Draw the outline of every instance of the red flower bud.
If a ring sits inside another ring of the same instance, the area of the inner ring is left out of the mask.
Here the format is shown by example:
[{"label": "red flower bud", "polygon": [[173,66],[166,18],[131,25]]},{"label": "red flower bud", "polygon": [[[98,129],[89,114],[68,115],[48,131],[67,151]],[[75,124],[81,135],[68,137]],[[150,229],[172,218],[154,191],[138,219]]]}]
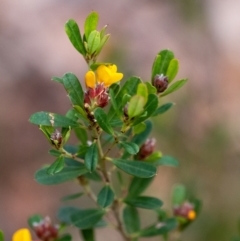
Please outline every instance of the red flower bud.
[{"label": "red flower bud", "polygon": [[59,149],[62,143],[62,135],[56,128],[55,132],[52,133],[50,137],[50,139],[52,143],[56,148],[57,149]]},{"label": "red flower bud", "polygon": [[163,75],[163,74],[159,75],[156,75],[153,80],[153,84],[156,88],[158,93],[160,93],[167,89],[168,85],[168,77]]},{"label": "red flower bud", "polygon": [[141,159],[145,159],[148,156],[152,154],[154,150],[156,142],[156,139],[154,138],[150,138],[152,139],[147,139],[145,143],[141,146],[139,151],[138,154],[138,159],[143,160]]},{"label": "red flower bud", "polygon": [[188,220],[194,220],[196,217],[196,212],[195,212],[193,204],[190,203],[186,201],[186,203],[185,201],[182,205],[178,206],[175,206],[173,211],[175,216],[183,217],[184,218]]},{"label": "red flower bud", "polygon": [[84,99],[84,103],[86,103],[90,105],[95,105],[99,107],[105,107],[108,103],[109,99],[109,95],[107,91],[107,87],[106,89],[103,84],[97,84],[96,87],[92,88],[88,88],[86,92],[85,91]]},{"label": "red flower bud", "polygon": [[49,217],[46,217],[38,223],[33,223],[33,227],[36,234],[38,238],[42,240],[43,241],[53,241],[57,239],[58,237],[58,230],[59,228],[55,225],[53,225]]}]

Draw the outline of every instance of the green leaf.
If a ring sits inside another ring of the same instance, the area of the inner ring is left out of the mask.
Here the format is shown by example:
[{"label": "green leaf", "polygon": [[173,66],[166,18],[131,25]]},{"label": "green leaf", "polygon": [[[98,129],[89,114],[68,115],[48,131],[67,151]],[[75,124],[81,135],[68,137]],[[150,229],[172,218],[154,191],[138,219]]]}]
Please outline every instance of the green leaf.
[{"label": "green leaf", "polygon": [[105,213],[103,210],[99,209],[87,209],[85,210],[81,210],[74,213],[71,217],[72,224],[81,229],[88,229],[94,227],[94,226],[102,217]]},{"label": "green leaf", "polygon": [[187,81],[187,79],[183,79],[179,80],[174,83],[166,89],[163,93],[164,94],[159,95],[162,97],[167,95],[173,92],[174,92],[182,87]]},{"label": "green leaf", "polygon": [[163,204],[163,203],[160,199],[153,197],[143,196],[141,196],[133,198],[128,198],[123,201],[129,205],[140,208],[147,209],[156,209],[160,208]]},{"label": "green leaf", "polygon": [[178,60],[176,59],[172,59],[169,64],[166,74],[167,78],[168,76],[168,81],[169,83],[174,79],[178,72],[179,66]]},{"label": "green leaf", "polygon": [[[135,94],[136,94],[138,84],[141,82],[140,78],[136,77],[131,77],[125,82],[120,90],[116,96],[115,95],[116,102],[118,105],[119,106],[119,110],[123,110],[122,109],[126,103],[123,101],[123,97],[126,95],[132,96]],[[116,114],[114,108],[110,108],[108,115],[109,122]]]},{"label": "green leaf", "polygon": [[83,176],[86,177],[86,178],[91,180],[94,181],[98,182],[102,181],[102,179],[100,175],[99,175],[97,171],[93,171],[95,172],[88,173]]},{"label": "green leaf", "polygon": [[34,224],[36,223],[40,223],[44,218],[40,215],[39,214],[35,214],[35,215],[30,216],[27,221],[29,226],[32,228],[34,228]]},{"label": "green leaf", "polygon": [[77,105],[73,105],[74,110],[76,110],[78,118],[79,118],[84,121],[88,121],[87,115],[84,109],[81,107]]},{"label": "green leaf", "polygon": [[102,108],[96,108],[96,110],[94,112],[94,117],[96,118],[97,122],[102,129],[107,133],[111,135],[115,134],[114,133],[114,132],[110,125],[108,121],[108,118],[106,114],[103,110]]},{"label": "green leaf", "polygon": [[55,157],[59,157],[62,153],[60,151],[53,149],[51,149],[51,151],[50,149],[48,153],[53,156]]},{"label": "green leaf", "polygon": [[142,178],[134,177],[132,180],[128,190],[128,198],[130,198],[138,196],[146,190],[152,182],[154,178],[155,177],[147,178]]},{"label": "green leaf", "polygon": [[139,83],[138,87],[137,88],[137,95],[142,96],[144,98],[145,102],[146,103],[148,99],[148,89],[146,85],[144,84],[146,83]]},{"label": "green leaf", "polygon": [[142,122],[134,126],[133,127],[133,133],[135,134],[139,134],[145,130],[146,128],[146,124],[143,122]]},{"label": "green leaf", "polygon": [[64,223],[69,225],[73,223],[71,221],[71,216],[75,213],[81,210],[75,207],[69,206],[64,206],[66,207],[61,207],[58,211],[57,216],[60,221]]},{"label": "green leaf", "polygon": [[57,173],[61,171],[64,167],[65,162],[64,161],[64,157],[62,156],[60,156],[48,167],[47,172],[48,174],[52,175]]},{"label": "green leaf", "polygon": [[136,208],[130,206],[126,206],[123,211],[123,220],[125,228],[128,234],[132,234],[137,232],[141,229],[140,226],[140,218],[138,212]]},{"label": "green leaf", "polygon": [[46,185],[53,185],[62,183],[68,181],[72,180],[88,172],[89,171],[85,168],[79,167],[72,167],[66,166],[68,167],[64,167],[61,172],[59,172],[53,175],[49,175],[48,172],[48,167],[45,167],[36,172],[35,177],[36,181],[41,184]]},{"label": "green leaf", "polygon": [[169,218],[171,219],[167,219],[165,222],[161,222],[157,224],[144,229],[140,231],[140,237],[151,237],[155,236],[162,235],[166,234],[177,227],[178,223],[176,219],[174,218]]},{"label": "green leaf", "polygon": [[58,82],[62,84],[63,82],[62,78],[54,76],[54,78],[53,76],[51,80],[56,81],[54,82]]},{"label": "green leaf", "polygon": [[49,112],[37,112],[32,115],[31,116],[29,120],[32,124],[43,125],[43,126],[62,127],[67,127],[65,128],[72,127],[78,127],[78,123],[77,123],[66,117],[61,115]]},{"label": "green leaf", "polygon": [[155,76],[161,72],[159,72],[160,70],[161,57],[162,56],[158,54],[155,58],[154,63],[153,61],[152,72],[151,80],[153,81]]},{"label": "green leaf", "polygon": [[129,102],[128,109],[128,114],[129,118],[132,118],[141,114],[144,110],[145,100],[142,96],[138,95],[136,95],[132,97]]},{"label": "green leaf", "polygon": [[86,153],[84,162],[87,169],[91,172],[92,172],[96,169],[98,162],[98,150],[97,145],[96,143],[92,143],[91,147],[90,145]]},{"label": "green leaf", "polygon": [[81,35],[80,30],[76,22],[72,19],[71,19],[67,21],[65,25],[65,31],[68,36],[68,37],[72,44],[78,52],[82,54],[84,56],[86,55],[86,51],[83,43]]},{"label": "green leaf", "polygon": [[147,85],[148,93],[151,94],[156,94],[157,92],[156,88],[149,82],[145,82],[146,87]]},{"label": "green leaf", "polygon": [[156,110],[158,106],[158,97],[154,94],[149,94],[147,103],[146,104],[144,108],[144,113],[145,113],[147,114],[143,117],[138,118],[134,121],[133,125],[135,125],[141,123],[147,119],[151,116],[153,115],[153,114]]},{"label": "green leaf", "polygon": [[1,229],[0,231],[0,241],[4,241],[4,235]]},{"label": "green leaf", "polygon": [[81,142],[82,144],[86,145],[88,140],[88,135],[86,129],[82,128],[74,128],[75,133],[77,137]]},{"label": "green leaf", "polygon": [[122,114],[120,111],[118,103],[117,103],[115,98],[116,94],[112,88],[110,87],[109,91],[110,99],[112,106],[114,109],[117,115],[117,116],[121,116]]},{"label": "green leaf", "polygon": [[155,152],[154,152],[148,156],[148,157],[144,159],[144,161],[154,163],[152,164],[156,164],[162,156],[162,153],[159,151]]},{"label": "green leaf", "polygon": [[146,141],[152,130],[152,125],[151,121],[148,120],[145,122],[146,126],[145,130],[139,134],[135,135],[132,139],[132,142],[136,143],[139,147],[140,146]]},{"label": "green leaf", "polygon": [[168,103],[166,103],[162,105],[157,109],[155,111],[153,115],[154,116],[158,116],[156,115],[162,114],[169,110],[174,104],[175,103],[170,102]]},{"label": "green leaf", "polygon": [[65,234],[60,237],[61,238],[56,239],[56,241],[71,241],[72,239],[71,235],[69,234]]},{"label": "green leaf", "polygon": [[61,198],[61,201],[67,201],[76,199],[81,197],[84,193],[80,192],[81,193],[77,193],[65,196]]},{"label": "green leaf", "polygon": [[84,229],[79,231],[81,231],[81,234],[84,241],[95,241],[94,232],[94,230],[92,229]]},{"label": "green leaf", "polygon": [[176,167],[180,164],[179,163],[176,159],[171,156],[168,156],[166,155],[161,157],[156,161],[153,163],[159,165],[168,166]]},{"label": "green leaf", "polygon": [[77,77],[72,73],[66,73],[63,77],[63,84],[65,88],[72,103],[72,105],[77,105],[83,107],[84,93],[81,85]]},{"label": "green leaf", "polygon": [[98,48],[96,52],[96,54],[99,54],[106,43],[110,37],[110,34],[107,34],[102,37],[101,36],[101,32],[100,34],[101,40]]},{"label": "green leaf", "polygon": [[98,31],[94,30],[90,33],[88,40],[88,49],[90,54],[92,54],[99,48],[101,39],[100,38],[100,33]]},{"label": "green leaf", "polygon": [[93,11],[93,12],[90,13],[87,17],[85,21],[84,28],[84,34],[87,40],[88,40],[88,38],[91,32],[96,29],[98,24],[99,18],[99,17],[98,13]]},{"label": "green leaf", "polygon": [[158,67],[159,69],[157,70],[159,70],[158,74],[162,74],[166,76],[166,75],[168,68],[169,65],[171,61],[174,57],[174,55],[172,51],[165,49],[167,50],[162,50],[159,54],[161,55],[161,59],[160,63]]},{"label": "green leaf", "polygon": [[121,141],[120,144],[121,147],[124,148],[125,151],[132,155],[134,155],[138,153],[139,151],[139,146],[137,144],[130,142],[125,142]]},{"label": "green leaf", "polygon": [[181,205],[186,199],[186,189],[184,185],[178,184],[180,185],[175,185],[175,186],[172,191],[172,201],[173,205]]},{"label": "green leaf", "polygon": [[98,205],[102,207],[103,208],[105,208],[109,206],[113,203],[114,199],[114,193],[110,186],[108,185],[106,185],[106,186],[102,188],[98,195],[97,200]]},{"label": "green leaf", "polygon": [[131,175],[138,177],[144,178],[148,178],[153,176],[156,175],[157,170],[156,167],[151,164],[140,161],[133,161],[118,159],[114,159],[113,162],[113,164],[123,171]]}]

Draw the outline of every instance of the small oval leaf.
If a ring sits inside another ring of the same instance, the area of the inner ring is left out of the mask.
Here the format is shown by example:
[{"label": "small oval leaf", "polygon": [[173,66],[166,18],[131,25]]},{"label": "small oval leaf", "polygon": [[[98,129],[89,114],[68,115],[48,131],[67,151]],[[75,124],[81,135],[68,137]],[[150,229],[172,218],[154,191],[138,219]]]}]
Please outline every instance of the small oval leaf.
[{"label": "small oval leaf", "polygon": [[153,197],[143,196],[141,196],[133,198],[128,198],[123,201],[129,205],[140,208],[147,209],[156,209],[160,208],[163,204],[163,203],[160,199]]},{"label": "small oval leaf", "polygon": [[157,109],[155,111],[153,115],[154,116],[158,116],[156,115],[162,114],[169,110],[174,104],[175,103],[170,102],[168,103],[166,103],[162,105]]},{"label": "small oval leaf", "polygon": [[87,169],[91,172],[92,172],[96,169],[98,162],[98,151],[97,144],[95,143],[91,143],[93,144],[89,147],[88,148],[86,153],[85,156],[84,162]]},{"label": "small oval leaf", "polygon": [[152,182],[154,178],[155,177],[147,178],[142,178],[134,177],[132,180],[128,190],[128,197],[134,197],[138,196],[147,189],[147,188]]},{"label": "small oval leaf", "polygon": [[114,193],[110,186],[108,185],[104,187],[103,187],[99,193],[97,198],[97,202],[100,207],[105,208],[111,205],[114,200]]},{"label": "small oval leaf", "polygon": [[132,97],[129,102],[128,109],[128,114],[129,118],[132,118],[141,114],[142,112],[143,114],[145,103],[145,98],[139,95],[136,95]]},{"label": "small oval leaf", "polygon": [[125,151],[132,155],[134,155],[138,153],[139,151],[139,146],[136,144],[132,142],[122,142],[124,141],[120,142],[120,146],[123,148],[124,148]]},{"label": "small oval leaf", "polygon": [[62,156],[60,156],[48,167],[47,172],[48,174],[52,175],[61,171],[64,167],[65,162],[64,161],[64,157]]},{"label": "small oval leaf", "polygon": [[171,60],[168,67],[166,74],[167,78],[168,76],[168,81],[169,83],[174,79],[178,72],[179,66],[178,60],[174,58],[174,59]]},{"label": "small oval leaf", "polygon": [[61,198],[61,201],[67,201],[76,199],[81,197],[84,193],[80,192],[81,193],[77,193],[65,196]]},{"label": "small oval leaf", "polygon": [[97,209],[85,209],[87,210],[82,210],[75,212],[71,217],[71,223],[80,229],[88,229],[94,227],[94,226],[102,217],[105,213],[103,210]]},{"label": "small oval leaf", "polygon": [[85,168],[79,167],[67,166],[63,168],[62,171],[57,173],[53,175],[49,175],[47,171],[49,167],[45,167],[36,172],[35,177],[36,181],[41,184],[46,185],[53,185],[62,183],[68,181],[72,180],[88,172],[89,171]]},{"label": "small oval leaf", "polygon": [[123,171],[131,175],[138,177],[145,178],[149,178],[155,175],[156,175],[157,170],[156,167],[151,164],[140,161],[133,161],[118,159],[114,159],[113,162],[113,164]]},{"label": "small oval leaf", "polygon": [[167,95],[173,92],[174,92],[182,87],[187,81],[187,79],[183,79],[179,80],[174,83],[166,89],[163,93],[164,94],[159,95],[162,97]]},{"label": "small oval leaf", "polygon": [[72,105],[75,105],[83,107],[83,105],[84,93],[81,85],[77,77],[72,73],[67,73],[63,76],[62,81],[63,79],[63,84],[65,88],[72,103]]},{"label": "small oval leaf", "polygon": [[68,36],[69,39],[76,50],[84,56],[85,56],[86,52],[82,39],[81,35],[80,30],[76,22],[72,19],[71,19],[67,21],[65,25],[65,31]]},{"label": "small oval leaf", "polygon": [[99,16],[97,12],[94,11],[90,13],[87,17],[85,21],[84,28],[84,33],[87,40],[88,40],[88,38],[91,32],[96,29],[98,24],[99,18]]},{"label": "small oval leaf", "polygon": [[43,126],[62,127],[67,127],[65,128],[72,127],[78,127],[78,123],[75,122],[65,116],[49,112],[37,112],[32,115],[31,116],[29,120],[32,124],[43,125]]},{"label": "small oval leaf", "polygon": [[138,212],[136,208],[130,206],[126,206],[123,211],[123,220],[125,228],[128,234],[132,234],[138,232],[140,229],[140,218]]},{"label": "small oval leaf", "polygon": [[108,121],[108,118],[106,114],[103,110],[102,108],[96,108],[96,110],[94,112],[94,117],[96,118],[97,122],[102,129],[107,133],[113,135],[114,133],[114,132],[110,125]]}]

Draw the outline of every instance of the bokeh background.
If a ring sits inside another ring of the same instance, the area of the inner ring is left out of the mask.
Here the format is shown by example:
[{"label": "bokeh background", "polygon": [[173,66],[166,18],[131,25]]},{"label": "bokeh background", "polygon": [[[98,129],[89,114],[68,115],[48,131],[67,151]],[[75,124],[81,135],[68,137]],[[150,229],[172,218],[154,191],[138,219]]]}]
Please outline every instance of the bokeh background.
[{"label": "bokeh background", "polygon": [[[240,98],[240,1],[236,0],[221,1],[217,0],[185,0],[177,1],[143,0],[134,1],[122,0],[117,1],[103,0],[99,1],[89,0],[1,0],[0,9],[0,219],[0,228],[5,231],[7,241],[11,239],[11,235],[16,229],[27,226],[26,221],[28,216],[37,213],[51,216],[55,221],[56,211],[61,205],[59,197],[77,190],[79,186],[66,184],[55,187],[45,187],[36,183],[33,178],[34,172],[45,163],[50,163],[53,159],[47,153],[49,146],[36,126],[31,125],[28,121],[29,116],[34,112],[45,110],[64,114],[71,105],[62,86],[50,80],[52,76],[61,76],[66,72],[73,72],[82,80],[87,67],[82,58],[71,45],[64,31],[64,23],[70,18],[76,19],[82,29],[85,18],[92,9],[100,13],[100,26],[108,24],[108,31],[112,35],[100,58],[104,61],[117,63],[120,71],[125,73],[126,78],[132,75],[139,75],[145,80],[149,80],[152,63],[157,52],[166,48],[173,50],[180,63],[179,78],[188,77],[189,81],[185,87],[161,101],[163,102],[172,101],[177,104],[166,114],[155,119],[158,146],[163,153],[175,156],[180,162],[180,168],[162,167],[149,192],[164,200],[166,209],[170,208],[171,187],[177,183],[183,183],[191,193],[203,200],[203,208],[200,216],[183,234],[182,241],[194,241],[211,240],[226,241],[237,235],[237,223],[240,216],[240,112],[239,108]],[[121,240],[117,234],[111,230],[100,229],[97,233],[99,241],[108,240]],[[91,205],[85,199],[85,206]],[[146,224],[148,218],[144,215]]]}]

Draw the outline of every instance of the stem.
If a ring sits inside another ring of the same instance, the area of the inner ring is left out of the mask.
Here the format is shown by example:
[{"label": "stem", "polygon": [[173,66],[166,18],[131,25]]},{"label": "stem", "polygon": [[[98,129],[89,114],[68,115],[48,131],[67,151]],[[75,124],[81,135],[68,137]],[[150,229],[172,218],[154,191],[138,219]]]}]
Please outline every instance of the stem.
[{"label": "stem", "polygon": [[117,222],[117,228],[119,232],[120,232],[123,237],[125,241],[131,241],[131,238],[126,235],[124,231],[124,230],[120,216],[120,208],[121,206],[119,200],[115,200],[112,206],[112,210],[114,215]]}]

